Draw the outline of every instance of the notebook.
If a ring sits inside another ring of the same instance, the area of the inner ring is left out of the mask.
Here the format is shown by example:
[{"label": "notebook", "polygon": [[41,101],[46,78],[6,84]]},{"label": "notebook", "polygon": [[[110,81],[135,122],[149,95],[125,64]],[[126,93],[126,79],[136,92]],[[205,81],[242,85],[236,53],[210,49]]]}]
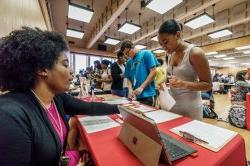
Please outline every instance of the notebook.
[{"label": "notebook", "polygon": [[189,133],[200,139],[204,140],[205,141],[209,143],[207,144],[198,142],[196,143],[206,148],[215,152],[217,152],[222,148],[238,134],[239,133],[230,130],[219,127],[209,124],[196,120],[194,120],[192,121],[177,127],[171,129],[170,131],[178,135],[180,135],[179,131],[184,131]]},{"label": "notebook", "polygon": [[109,117],[107,116],[84,116],[86,117],[79,118],[80,123],[82,124],[85,129],[87,133],[91,133],[100,131],[112,128],[119,126],[119,123],[116,122]]}]

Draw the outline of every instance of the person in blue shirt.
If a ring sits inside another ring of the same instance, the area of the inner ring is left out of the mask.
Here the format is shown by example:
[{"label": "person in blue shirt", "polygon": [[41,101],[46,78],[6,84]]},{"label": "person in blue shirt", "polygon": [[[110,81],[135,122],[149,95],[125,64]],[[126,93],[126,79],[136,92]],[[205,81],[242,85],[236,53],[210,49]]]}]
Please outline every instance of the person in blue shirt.
[{"label": "person in blue shirt", "polygon": [[136,96],[137,101],[140,101],[141,103],[153,106],[154,104],[154,96],[156,95],[154,78],[156,74],[156,68],[158,64],[157,60],[153,53],[151,51],[147,50],[138,50],[133,47],[133,43],[132,42],[128,40],[124,40],[121,45],[121,50],[125,56],[129,57],[130,58],[127,63],[125,69],[125,76],[128,80],[129,98],[135,98]]}]

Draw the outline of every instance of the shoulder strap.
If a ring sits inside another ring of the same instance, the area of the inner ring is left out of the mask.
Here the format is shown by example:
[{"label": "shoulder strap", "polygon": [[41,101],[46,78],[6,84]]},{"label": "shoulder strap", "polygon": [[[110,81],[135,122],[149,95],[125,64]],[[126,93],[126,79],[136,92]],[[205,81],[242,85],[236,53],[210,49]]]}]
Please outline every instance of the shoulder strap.
[{"label": "shoulder strap", "polygon": [[183,62],[189,62],[190,53],[193,47],[194,47],[193,43],[192,45],[191,43],[185,51],[185,54],[183,58]]}]

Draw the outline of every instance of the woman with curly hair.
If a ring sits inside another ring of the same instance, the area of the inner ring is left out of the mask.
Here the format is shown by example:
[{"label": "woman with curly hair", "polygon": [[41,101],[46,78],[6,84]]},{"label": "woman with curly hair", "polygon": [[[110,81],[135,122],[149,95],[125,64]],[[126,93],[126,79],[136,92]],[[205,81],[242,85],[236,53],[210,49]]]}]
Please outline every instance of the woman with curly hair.
[{"label": "woman with curly hair", "polygon": [[[86,103],[80,100],[74,98],[64,93],[69,87],[72,78],[70,73],[69,64],[66,54],[68,47],[62,36],[55,32],[43,31],[26,27],[20,30],[16,30],[0,40],[0,84],[1,90],[7,90],[11,92],[0,96],[0,165],[23,165],[27,166],[32,165],[55,166],[63,162],[63,157],[66,158],[70,154],[65,150],[66,144],[66,139],[68,131],[68,125],[64,118],[64,114],[75,115],[79,114],[92,115],[98,115],[118,113],[117,107],[102,103]],[[76,152],[70,156],[78,156]],[[75,158],[71,158],[70,161],[73,162]]]}]

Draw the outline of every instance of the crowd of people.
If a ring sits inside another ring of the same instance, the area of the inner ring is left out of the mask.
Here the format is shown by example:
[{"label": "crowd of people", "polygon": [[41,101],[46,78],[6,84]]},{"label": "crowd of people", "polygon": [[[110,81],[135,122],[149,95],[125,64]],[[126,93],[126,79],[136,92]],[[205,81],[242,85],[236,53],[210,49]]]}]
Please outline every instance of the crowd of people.
[{"label": "crowd of people", "polygon": [[[88,103],[73,97],[66,93],[69,89],[73,79],[72,74],[66,54],[69,49],[67,44],[62,36],[55,32],[44,31],[25,27],[24,29],[14,31],[7,36],[1,39],[0,46],[0,91],[8,91],[8,93],[0,96],[0,131],[1,135],[0,140],[0,150],[2,155],[0,157],[0,165],[57,165],[64,162],[65,158],[70,157],[72,162],[77,163],[80,155],[75,145],[75,141],[67,138],[73,134],[68,131],[74,130],[75,123],[73,119],[69,124],[66,118],[66,114],[71,116],[80,114],[89,115],[102,115],[119,113],[117,106],[94,102]],[[182,40],[182,25],[175,20],[171,19],[164,22],[160,27],[158,31],[158,36],[159,42],[163,49],[167,51],[168,57],[166,63],[167,68],[164,67],[164,61],[158,58],[149,50],[138,50],[130,40],[124,40],[121,44],[120,49],[117,53],[117,61],[112,64],[107,60],[97,61],[94,62],[94,67],[90,67],[76,75],[75,85],[79,86],[81,77],[84,77],[91,82],[91,87],[96,88],[101,88],[104,93],[110,93],[135,100],[147,105],[154,106],[157,95],[163,91],[162,86],[164,84],[170,88],[170,93],[176,102],[173,108],[169,111],[198,120],[202,120],[203,114],[201,91],[210,91],[212,87],[212,80],[208,61],[202,49]],[[243,85],[248,88],[248,86],[241,82],[236,82],[237,87]],[[236,81],[243,81],[236,78]],[[235,95],[234,98],[240,98]]]}]

